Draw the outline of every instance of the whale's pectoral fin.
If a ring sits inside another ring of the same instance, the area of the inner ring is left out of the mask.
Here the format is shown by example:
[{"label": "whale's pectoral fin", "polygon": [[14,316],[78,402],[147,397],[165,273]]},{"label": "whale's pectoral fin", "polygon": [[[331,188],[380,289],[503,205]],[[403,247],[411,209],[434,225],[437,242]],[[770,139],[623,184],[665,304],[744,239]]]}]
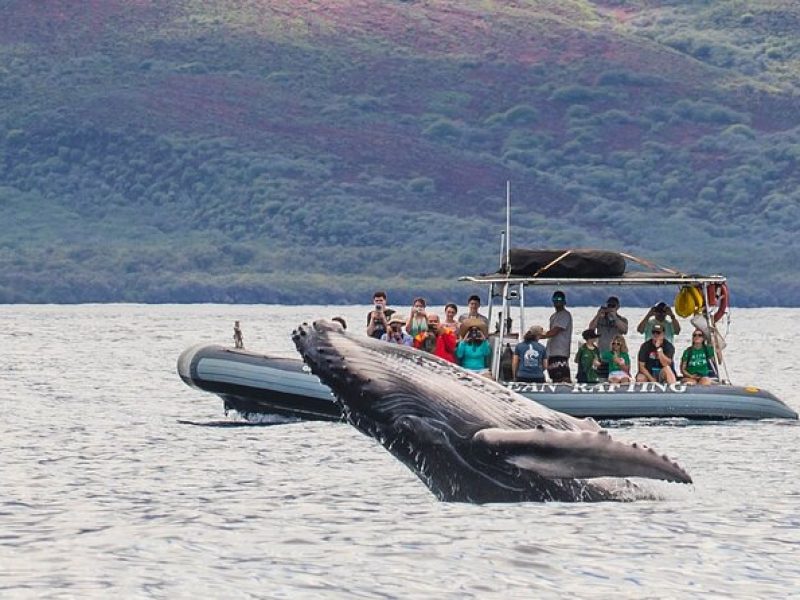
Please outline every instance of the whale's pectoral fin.
[{"label": "whale's pectoral fin", "polygon": [[526,430],[482,429],[473,436],[473,443],[483,447],[487,451],[505,458],[507,462],[521,469],[533,471],[545,478],[640,477],[686,483],[691,483],[692,479],[682,468],[665,456],[659,455],[652,449],[642,445],[621,443],[611,439],[607,432],[571,431],[556,430],[545,426],[540,426],[535,429]]}]

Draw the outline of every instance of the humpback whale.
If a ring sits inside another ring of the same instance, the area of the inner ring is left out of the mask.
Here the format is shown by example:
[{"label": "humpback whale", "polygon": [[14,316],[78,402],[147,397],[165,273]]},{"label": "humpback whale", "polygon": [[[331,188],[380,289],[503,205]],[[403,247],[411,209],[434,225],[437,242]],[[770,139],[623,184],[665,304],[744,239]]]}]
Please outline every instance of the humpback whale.
[{"label": "humpback whale", "polygon": [[424,352],[348,333],[338,325],[322,320],[296,327],[291,337],[307,365],[334,392],[347,422],[385,447],[391,454],[411,469],[440,501],[482,503],[538,501],[585,501],[630,500],[644,495],[639,487],[621,478],[639,477],[691,484],[691,478],[679,465],[646,446],[615,441],[593,419],[579,419],[548,409],[487,379]]}]

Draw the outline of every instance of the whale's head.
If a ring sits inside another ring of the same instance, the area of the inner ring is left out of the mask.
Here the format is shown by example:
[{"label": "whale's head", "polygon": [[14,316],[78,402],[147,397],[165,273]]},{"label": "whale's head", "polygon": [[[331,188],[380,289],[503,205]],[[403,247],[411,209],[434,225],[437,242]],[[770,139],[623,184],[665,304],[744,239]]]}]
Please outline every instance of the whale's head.
[{"label": "whale's head", "polygon": [[[346,416],[357,426],[368,423],[384,428],[403,427],[402,420],[407,417],[417,417],[433,421],[461,423],[467,415],[458,393],[453,394],[452,379],[437,379],[435,375],[445,373],[456,378],[467,379],[471,376],[458,367],[431,355],[410,348],[373,339],[347,332],[336,324],[319,319],[311,325],[305,324],[298,326],[293,333],[293,340],[304,361],[321,380],[332,389]],[[477,423],[463,425],[470,435],[479,428]]]}]

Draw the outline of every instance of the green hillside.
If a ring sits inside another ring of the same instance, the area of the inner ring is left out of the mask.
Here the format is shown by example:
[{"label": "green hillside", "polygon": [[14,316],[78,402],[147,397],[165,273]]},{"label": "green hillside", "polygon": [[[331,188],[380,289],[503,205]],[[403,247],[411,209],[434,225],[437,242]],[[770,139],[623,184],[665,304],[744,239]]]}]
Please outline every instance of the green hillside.
[{"label": "green hillside", "polygon": [[376,287],[389,289],[398,303],[420,293],[438,302],[469,293],[454,277],[496,268],[507,180],[512,184],[514,245],[536,247],[595,247],[620,249],[686,270],[722,272],[730,277],[735,305],[800,305],[800,284],[795,274],[800,255],[800,4],[779,0],[658,1],[294,0],[58,1],[13,0],[5,4],[0,35],[0,302],[364,302]]}]

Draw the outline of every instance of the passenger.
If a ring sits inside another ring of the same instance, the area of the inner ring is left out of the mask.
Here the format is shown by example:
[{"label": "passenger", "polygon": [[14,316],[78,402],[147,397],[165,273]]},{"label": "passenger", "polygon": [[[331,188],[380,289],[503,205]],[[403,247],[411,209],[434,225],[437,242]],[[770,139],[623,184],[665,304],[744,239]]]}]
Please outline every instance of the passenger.
[{"label": "passenger", "polygon": [[601,361],[609,367],[608,380],[611,383],[627,383],[631,382],[630,368],[631,364],[628,348],[625,339],[623,335],[615,335],[611,342],[611,349],[605,352],[601,352]]},{"label": "passenger", "polygon": [[468,312],[459,316],[459,323],[463,323],[467,319],[479,319],[485,324],[487,333],[489,326],[489,322],[487,317],[479,313],[479,309],[481,305],[481,301],[479,295],[471,295],[468,300]]},{"label": "passenger", "polygon": [[373,303],[374,307],[367,317],[367,335],[374,338],[381,339],[388,330],[388,321],[395,311],[387,307],[387,296],[385,291],[376,291],[373,295]]},{"label": "passenger", "polygon": [[578,366],[576,378],[578,383],[597,383],[599,379],[597,371],[601,363],[599,350],[597,344],[599,337],[597,332],[593,329],[587,329],[582,332],[582,337],[585,341],[579,348],[575,357],[575,361]]},{"label": "passenger", "polygon": [[336,316],[331,319],[331,320],[335,322],[338,322],[342,327],[342,329],[346,330],[347,326],[346,322],[344,318],[340,316]]},{"label": "passenger", "polygon": [[455,333],[449,328],[444,326],[440,323],[439,316],[430,312],[427,319],[428,323],[428,330],[419,334],[414,339],[414,347],[420,348],[432,353],[436,356],[453,363],[456,363],[455,352],[458,341]]},{"label": "passenger", "polygon": [[445,311],[445,319],[442,326],[451,330],[458,339],[460,324],[455,315],[458,313],[458,308],[456,304],[452,303],[449,303],[445,305],[444,313]]},{"label": "passenger", "polygon": [[666,339],[670,344],[674,344],[674,336],[679,335],[681,330],[680,323],[670,307],[664,302],[659,302],[649,310],[637,327],[637,331],[645,335],[645,341],[649,341],[652,336],[652,326],[657,323],[661,325]]},{"label": "passenger", "polygon": [[488,326],[480,318],[469,318],[462,322],[460,330],[461,341],[457,344],[455,355],[459,365],[468,370],[481,374],[487,375],[489,371],[488,367],[490,363],[491,348],[487,339],[488,333]]},{"label": "passenger", "polygon": [[665,339],[663,326],[659,323],[654,323],[651,329],[652,338],[641,345],[638,355],[638,372],[636,378],[638,382],[659,382],[676,383],[676,377],[673,366],[674,346]]},{"label": "passenger", "polygon": [[718,329],[714,328],[714,333],[715,343],[711,344],[709,321],[711,318],[708,311],[708,307],[704,306],[701,311],[697,312],[689,319],[693,327],[702,331],[706,339],[706,343],[715,347],[721,351],[725,349],[727,345],[725,338]]},{"label": "passenger", "polygon": [[406,332],[412,336],[412,338],[422,332],[427,331],[427,318],[425,312],[426,306],[426,302],[423,298],[419,297],[414,299],[411,311],[405,325]]},{"label": "passenger", "polygon": [[523,341],[515,346],[512,363],[513,380],[521,382],[545,383],[544,371],[547,367],[546,348],[538,341],[544,330],[541,326],[535,325],[529,328],[523,337]]},{"label": "passenger", "polygon": [[387,342],[408,346],[412,346],[412,337],[403,330],[405,324],[405,320],[400,314],[394,313],[388,322],[389,330],[380,339]]},{"label": "passenger", "polygon": [[689,384],[711,385],[716,375],[714,347],[706,343],[706,338],[702,330],[696,328],[692,335],[692,345],[685,349],[682,355],[681,364],[682,381]]},{"label": "passenger", "polygon": [[559,290],[553,293],[552,300],[555,311],[550,317],[549,325],[550,329],[540,337],[548,338],[547,347],[547,368],[551,381],[555,383],[564,382],[571,383],[569,364],[572,330],[572,315],[565,309],[566,297],[563,291]]},{"label": "passenger", "polygon": [[601,353],[606,352],[611,350],[611,343],[613,338],[618,335],[625,335],[628,331],[628,320],[617,312],[620,306],[619,299],[615,296],[610,296],[607,300],[600,308],[595,316],[588,324],[588,329],[596,329],[599,336],[598,347]]}]

